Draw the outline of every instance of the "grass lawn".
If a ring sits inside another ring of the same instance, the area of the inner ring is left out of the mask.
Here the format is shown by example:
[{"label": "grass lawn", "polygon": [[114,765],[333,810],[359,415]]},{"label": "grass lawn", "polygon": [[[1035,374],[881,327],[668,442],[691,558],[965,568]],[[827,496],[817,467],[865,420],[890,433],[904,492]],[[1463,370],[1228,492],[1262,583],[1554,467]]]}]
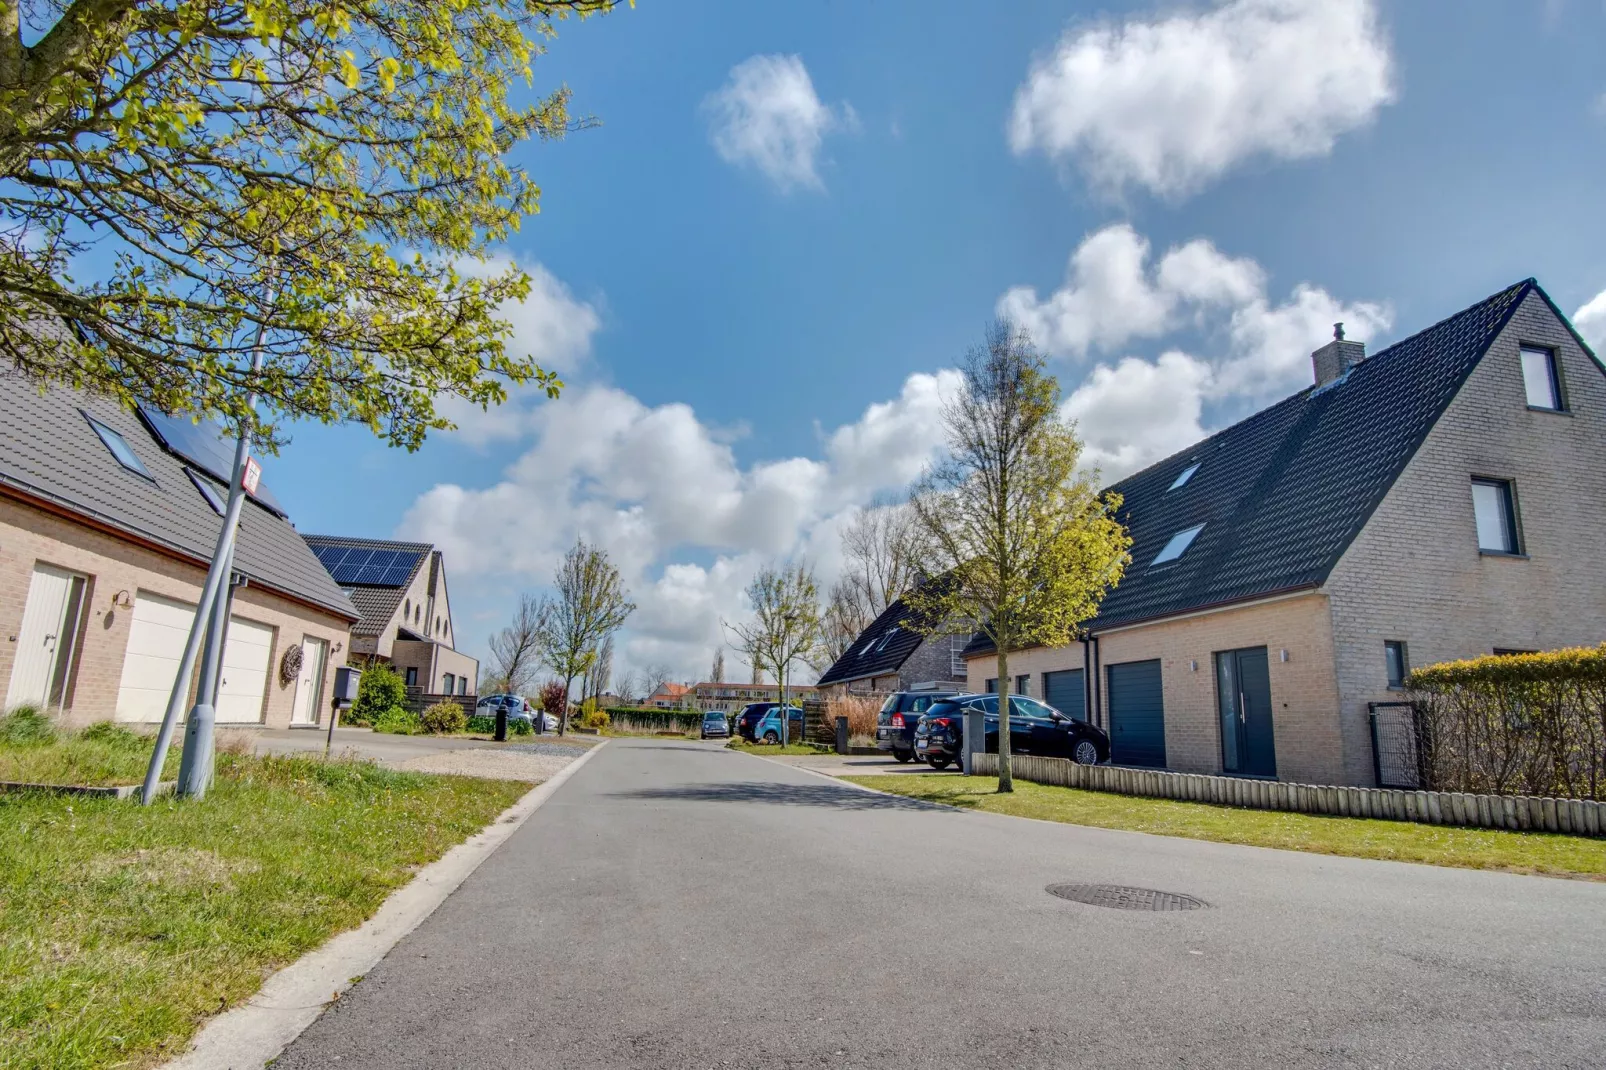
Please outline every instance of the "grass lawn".
[{"label": "grass lawn", "polygon": [[[93,727],[85,732],[48,739],[9,742],[0,734],[0,781],[45,784],[100,786],[137,784],[143,781],[150,758],[149,740],[118,726],[107,724]],[[182,744],[182,738],[175,740],[164,763],[164,780],[174,779],[177,774]]]},{"label": "grass lawn", "polygon": [[789,743],[784,746],[777,744],[751,743],[737,737],[731,739],[726,745],[728,749],[767,756],[784,755],[817,755],[829,753],[831,749],[812,744]]},{"label": "grass lawn", "polygon": [[995,778],[932,773],[927,775],[851,777],[843,778],[879,790],[968,809],[1075,824],[1282,849],[1460,867],[1580,877],[1606,881],[1606,840],[1555,834],[1443,827],[1402,822],[1267,811],[1094,792],[1016,781],[1014,794],[997,794]]},{"label": "grass lawn", "polygon": [[[163,799],[148,809],[129,801],[32,793],[0,795],[0,1066],[10,1068],[149,1067],[181,1052],[203,1019],[247,1000],[268,974],[371,915],[388,893],[408,881],[416,870],[478,830],[529,789],[524,783],[396,772],[369,763],[219,754],[216,786],[203,802]],[[142,773],[149,742],[125,743],[122,757],[48,756],[45,751],[82,745],[82,736],[51,744],[0,748],[1,769],[28,771],[27,780],[50,768],[125,779],[128,767]]]}]

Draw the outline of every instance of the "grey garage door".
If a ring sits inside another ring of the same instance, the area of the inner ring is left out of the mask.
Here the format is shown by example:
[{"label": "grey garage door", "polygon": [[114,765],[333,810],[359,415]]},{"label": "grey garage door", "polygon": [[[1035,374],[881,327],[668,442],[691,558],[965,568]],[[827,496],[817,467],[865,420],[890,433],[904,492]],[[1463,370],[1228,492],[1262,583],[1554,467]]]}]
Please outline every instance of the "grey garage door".
[{"label": "grey garage door", "polygon": [[1078,720],[1086,720],[1084,681],[1083,670],[1074,670],[1047,672],[1043,673],[1043,698],[1046,703],[1068,716]]},{"label": "grey garage door", "polygon": [[1108,665],[1108,702],[1112,763],[1123,765],[1162,768],[1166,765],[1163,704],[1160,660]]}]

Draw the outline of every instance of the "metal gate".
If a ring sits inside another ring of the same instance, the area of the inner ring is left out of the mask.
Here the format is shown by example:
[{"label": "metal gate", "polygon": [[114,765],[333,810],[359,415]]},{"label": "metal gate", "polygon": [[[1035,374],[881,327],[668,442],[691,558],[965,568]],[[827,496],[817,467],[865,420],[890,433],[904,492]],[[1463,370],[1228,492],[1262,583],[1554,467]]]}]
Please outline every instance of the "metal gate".
[{"label": "metal gate", "polygon": [[1369,717],[1374,759],[1374,770],[1378,788],[1432,790],[1426,761],[1428,753],[1424,722],[1412,702],[1369,702]]}]

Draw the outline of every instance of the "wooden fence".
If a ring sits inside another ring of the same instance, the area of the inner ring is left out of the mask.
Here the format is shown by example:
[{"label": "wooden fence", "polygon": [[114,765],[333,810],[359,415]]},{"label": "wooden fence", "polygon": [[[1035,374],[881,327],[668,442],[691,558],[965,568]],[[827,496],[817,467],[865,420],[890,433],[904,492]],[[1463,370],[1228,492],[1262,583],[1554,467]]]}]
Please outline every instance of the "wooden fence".
[{"label": "wooden fence", "polygon": [[[1592,836],[1606,836],[1606,803],[1584,800],[1314,785],[1113,766],[1079,765],[1067,759],[1014,754],[1011,765],[1014,777],[1030,782],[1090,790],[1281,811],[1418,822],[1439,825],[1560,832]],[[997,754],[973,754],[974,774],[997,776]]]}]

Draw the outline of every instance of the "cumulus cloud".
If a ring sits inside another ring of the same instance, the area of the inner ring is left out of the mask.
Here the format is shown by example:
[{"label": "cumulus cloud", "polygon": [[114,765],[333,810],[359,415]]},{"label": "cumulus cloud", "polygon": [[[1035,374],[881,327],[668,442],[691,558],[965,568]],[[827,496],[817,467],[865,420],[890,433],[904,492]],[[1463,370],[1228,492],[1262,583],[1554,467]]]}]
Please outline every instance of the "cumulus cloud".
[{"label": "cumulus cloud", "polygon": [[1575,327],[1598,356],[1606,360],[1606,291],[1605,289],[1575,312],[1572,318]]},{"label": "cumulus cloud", "polygon": [[796,188],[823,189],[817,167],[817,157],[826,134],[838,128],[853,128],[858,122],[850,105],[834,109],[821,102],[800,56],[775,54],[752,56],[731,69],[726,85],[705,99],[703,107],[709,119],[712,144],[723,160],[736,165],[755,167],[784,192]]},{"label": "cumulus cloud", "polygon": [[1112,193],[1136,185],[1171,199],[1189,194],[1249,158],[1295,159],[1329,154],[1338,136],[1367,124],[1394,96],[1392,61],[1372,0],[1233,0],[1201,14],[1186,12],[1155,19],[1133,19],[1068,30],[1053,50],[1033,63],[1015,98],[1007,136],[1017,155],[1037,151],[1080,168],[1097,187]]},{"label": "cumulus cloud", "polygon": [[1096,367],[1062,405],[1061,414],[1076,421],[1084,444],[1083,465],[1097,467],[1106,481],[1113,481],[1201,440],[1206,435],[1201,419],[1205,395],[1213,377],[1210,365],[1179,351],[1166,351],[1154,362],[1128,356],[1115,364]]}]

